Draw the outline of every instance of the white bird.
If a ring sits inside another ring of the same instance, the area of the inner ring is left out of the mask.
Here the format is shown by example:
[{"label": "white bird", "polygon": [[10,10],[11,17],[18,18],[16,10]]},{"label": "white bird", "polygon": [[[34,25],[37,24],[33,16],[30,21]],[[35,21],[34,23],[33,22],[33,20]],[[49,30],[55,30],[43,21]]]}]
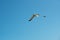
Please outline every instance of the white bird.
[{"label": "white bird", "polygon": [[33,14],[31,18],[28,20],[30,21],[35,17],[39,17],[39,14]]}]

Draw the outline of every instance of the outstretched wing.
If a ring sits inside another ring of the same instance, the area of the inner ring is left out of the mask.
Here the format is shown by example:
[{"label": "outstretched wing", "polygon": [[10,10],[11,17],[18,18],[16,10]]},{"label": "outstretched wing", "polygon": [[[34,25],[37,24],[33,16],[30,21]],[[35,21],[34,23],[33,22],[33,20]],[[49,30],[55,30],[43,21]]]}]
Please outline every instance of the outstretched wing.
[{"label": "outstretched wing", "polygon": [[28,20],[30,21],[36,16],[34,15]]},{"label": "outstretched wing", "polygon": [[33,20],[34,17],[38,17],[40,15],[38,14],[33,14],[33,15],[29,20],[29,21]]}]

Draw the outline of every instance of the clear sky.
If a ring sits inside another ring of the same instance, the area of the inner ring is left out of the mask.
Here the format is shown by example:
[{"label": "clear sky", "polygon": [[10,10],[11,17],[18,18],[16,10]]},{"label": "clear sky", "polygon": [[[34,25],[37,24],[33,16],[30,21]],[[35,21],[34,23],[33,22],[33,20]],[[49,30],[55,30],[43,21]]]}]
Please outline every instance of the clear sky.
[{"label": "clear sky", "polygon": [[[0,0],[0,25],[1,23],[0,28],[0,39],[3,40],[60,40],[60,0]],[[40,15],[40,17],[34,19],[30,22],[27,20],[33,15],[31,14],[36,14],[34,13],[39,13]],[[46,15],[47,16],[44,20],[43,16]]]}]

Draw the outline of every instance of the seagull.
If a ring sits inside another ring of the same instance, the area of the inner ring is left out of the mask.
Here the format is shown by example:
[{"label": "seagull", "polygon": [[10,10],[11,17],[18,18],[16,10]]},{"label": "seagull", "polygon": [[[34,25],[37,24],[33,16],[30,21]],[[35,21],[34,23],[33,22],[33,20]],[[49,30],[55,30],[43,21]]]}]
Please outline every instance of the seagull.
[{"label": "seagull", "polygon": [[34,17],[39,17],[39,14],[33,14],[31,18],[30,17],[29,21],[32,21]]},{"label": "seagull", "polygon": [[45,18],[46,18],[46,16],[42,16]]}]

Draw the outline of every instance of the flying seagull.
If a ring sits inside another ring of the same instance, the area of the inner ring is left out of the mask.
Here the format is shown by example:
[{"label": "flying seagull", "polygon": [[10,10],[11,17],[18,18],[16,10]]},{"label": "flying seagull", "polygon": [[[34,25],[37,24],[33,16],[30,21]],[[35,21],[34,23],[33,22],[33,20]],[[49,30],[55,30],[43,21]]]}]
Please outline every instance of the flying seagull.
[{"label": "flying seagull", "polygon": [[46,16],[42,16],[45,18],[46,18]]},{"label": "flying seagull", "polygon": [[34,17],[39,17],[39,14],[33,14],[31,18],[30,17],[29,21],[32,21]]}]

